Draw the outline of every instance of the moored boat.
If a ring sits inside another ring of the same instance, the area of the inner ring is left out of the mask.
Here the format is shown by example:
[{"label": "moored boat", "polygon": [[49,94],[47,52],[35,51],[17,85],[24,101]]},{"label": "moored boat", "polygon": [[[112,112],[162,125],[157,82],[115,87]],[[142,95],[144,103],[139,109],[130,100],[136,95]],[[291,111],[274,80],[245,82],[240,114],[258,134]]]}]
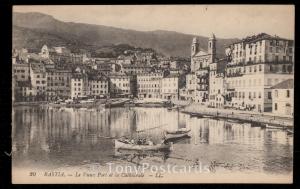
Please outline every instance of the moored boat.
[{"label": "moored boat", "polygon": [[268,129],[283,129],[283,127],[282,126],[278,126],[266,124],[265,127]]},{"label": "moored boat", "polygon": [[166,131],[164,135],[165,140],[175,139],[179,138],[188,137],[190,136],[190,131],[192,130],[180,130],[176,131]]},{"label": "moored boat", "polygon": [[115,148],[118,149],[134,150],[143,151],[149,151],[166,150],[172,150],[173,143],[170,143],[164,144],[165,143],[153,145],[140,145],[128,143],[121,141],[117,139],[115,139]]}]

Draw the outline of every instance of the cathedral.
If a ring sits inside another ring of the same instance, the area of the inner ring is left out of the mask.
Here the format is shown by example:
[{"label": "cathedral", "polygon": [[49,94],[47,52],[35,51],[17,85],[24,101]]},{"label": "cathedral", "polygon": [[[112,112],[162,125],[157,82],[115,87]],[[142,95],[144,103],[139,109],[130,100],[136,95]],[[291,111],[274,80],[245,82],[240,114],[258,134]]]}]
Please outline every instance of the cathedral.
[{"label": "cathedral", "polygon": [[208,102],[209,94],[209,72],[210,64],[216,62],[216,38],[214,34],[212,34],[208,41],[208,46],[207,51],[201,48],[198,39],[195,37],[192,42],[191,49],[191,74],[195,75],[195,77],[196,81],[189,81],[195,83],[196,87],[194,93],[193,91],[194,97],[194,101],[200,103],[204,102]]},{"label": "cathedral", "polygon": [[193,39],[191,47],[191,72],[193,72],[193,73],[200,69],[205,69],[209,67],[209,63],[211,63],[215,62],[216,58],[216,38],[214,34],[212,34],[208,42],[208,49],[207,51],[201,48],[198,40],[196,37],[194,38]]}]

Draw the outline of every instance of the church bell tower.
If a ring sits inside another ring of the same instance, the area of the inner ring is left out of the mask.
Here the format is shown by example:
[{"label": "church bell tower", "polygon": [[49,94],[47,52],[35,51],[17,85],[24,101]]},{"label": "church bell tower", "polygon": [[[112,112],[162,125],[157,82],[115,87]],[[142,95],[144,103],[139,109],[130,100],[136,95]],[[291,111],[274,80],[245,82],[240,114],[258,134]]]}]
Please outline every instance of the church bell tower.
[{"label": "church bell tower", "polygon": [[214,34],[212,33],[211,37],[209,38],[208,45],[208,54],[211,54],[211,63],[215,62],[216,54],[216,38]]},{"label": "church bell tower", "polygon": [[193,57],[199,50],[199,43],[197,38],[195,37],[194,37],[192,42],[191,49],[191,56]]}]

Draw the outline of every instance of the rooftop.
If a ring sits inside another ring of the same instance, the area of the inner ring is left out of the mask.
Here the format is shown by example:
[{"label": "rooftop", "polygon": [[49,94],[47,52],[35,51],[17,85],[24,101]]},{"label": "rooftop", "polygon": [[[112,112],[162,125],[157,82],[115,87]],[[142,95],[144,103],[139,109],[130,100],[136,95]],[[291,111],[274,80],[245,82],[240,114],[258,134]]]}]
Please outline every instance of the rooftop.
[{"label": "rooftop", "polygon": [[274,35],[276,36],[272,36],[268,34],[264,33],[260,33],[256,35],[248,36],[238,41],[231,44],[231,45],[243,42],[246,43],[250,43],[258,41],[267,39],[272,40],[270,39],[278,40],[282,40],[291,41],[293,40],[282,38],[281,37]]},{"label": "rooftop", "polygon": [[286,80],[282,82],[278,83],[278,84],[273,86],[272,89],[293,89],[294,87],[294,81],[293,79],[289,79],[287,80]]}]

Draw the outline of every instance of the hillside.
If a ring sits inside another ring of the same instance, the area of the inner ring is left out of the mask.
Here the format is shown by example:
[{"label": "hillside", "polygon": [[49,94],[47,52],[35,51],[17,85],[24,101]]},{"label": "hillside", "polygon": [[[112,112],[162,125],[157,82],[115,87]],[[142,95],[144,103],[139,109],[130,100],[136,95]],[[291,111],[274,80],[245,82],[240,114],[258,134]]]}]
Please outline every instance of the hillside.
[{"label": "hillside", "polygon": [[[190,57],[190,47],[193,35],[184,34],[176,32],[159,30],[146,32],[122,29],[118,28],[99,25],[85,24],[81,23],[65,22],[60,21],[49,15],[38,13],[15,13],[13,15],[13,47],[22,47],[39,48],[44,43],[57,45],[62,44],[74,49],[96,49],[103,46],[108,46],[122,44],[126,44],[137,47],[147,48],[151,48],[168,56],[177,56]],[[217,54],[224,54],[224,48],[225,44],[229,44],[238,39],[217,39]],[[203,49],[207,49],[208,37],[198,36],[200,45]]]}]

